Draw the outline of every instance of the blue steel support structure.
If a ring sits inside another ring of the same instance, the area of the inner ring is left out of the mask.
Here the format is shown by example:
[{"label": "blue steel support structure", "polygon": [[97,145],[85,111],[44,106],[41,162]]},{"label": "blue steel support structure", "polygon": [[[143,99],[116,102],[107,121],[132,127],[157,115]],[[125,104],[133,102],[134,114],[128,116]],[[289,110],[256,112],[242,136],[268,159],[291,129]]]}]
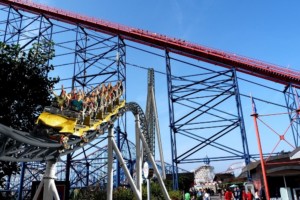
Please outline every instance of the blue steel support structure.
[{"label": "blue steel support structure", "polygon": [[171,150],[172,162],[172,173],[173,189],[176,190],[178,189],[178,165],[177,161],[176,138],[176,130],[174,126],[174,110],[173,103],[172,84],[172,80],[171,65],[169,53],[170,52],[166,51],[166,71],[167,77],[168,93],[169,111],[170,131]]},{"label": "blue steel support structure", "polygon": [[[243,143],[242,148],[243,146],[244,157],[245,163],[247,166],[250,162],[250,155],[247,138],[246,132],[244,119],[243,114],[242,105],[240,96],[240,92],[238,82],[237,73],[235,68],[233,68],[233,81],[235,93],[236,102],[238,115],[238,119],[240,128],[242,143]],[[247,177],[250,182],[252,179],[249,171],[247,171]]]},{"label": "blue steel support structure", "polygon": [[[170,130],[172,159],[173,175],[173,188],[178,190],[178,168],[179,164],[190,163],[205,162],[208,158],[210,161],[225,160],[244,160],[248,165],[250,158],[245,128],[236,73],[234,69],[218,71],[211,67],[204,67],[197,64],[187,62],[170,56],[167,51],[166,58],[169,103],[170,123]],[[237,142],[242,145],[233,147],[226,144],[223,139],[233,134],[240,135],[241,141]],[[231,107],[223,107],[225,102],[231,102]],[[219,150],[228,155],[216,156]],[[209,149],[210,155],[203,157],[206,153],[205,149]],[[190,144],[182,148],[185,143]],[[181,141],[180,144],[175,141]],[[171,62],[172,64],[172,73],[171,70]]]},{"label": "blue steel support structure", "polygon": [[8,12],[6,24],[5,31],[4,35],[3,40],[4,43],[8,43],[19,44],[20,39],[20,35],[22,24],[22,19],[23,17],[21,13],[17,10],[10,6],[8,9]]},{"label": "blue steel support structure", "polygon": [[[207,158],[211,161],[230,160],[244,160],[248,164],[250,159],[243,117],[237,78],[235,69],[224,70],[215,65],[208,67],[186,62],[186,58],[179,60],[170,56],[169,51],[165,52],[167,77],[171,146],[172,160],[173,188],[178,189],[178,165],[186,163],[204,162]],[[90,90],[94,87],[104,83],[122,80],[126,89],[126,54],[124,41],[116,34],[108,35],[99,33],[95,28],[65,23],[48,18],[42,15],[30,14],[9,6],[0,8],[1,12],[7,13],[6,23],[0,36],[4,42],[18,44],[23,48],[42,40],[54,41],[57,55],[56,68],[60,74],[60,69],[71,71],[73,68],[73,77],[61,77],[61,83],[68,88],[80,87],[85,90]],[[101,177],[105,177],[105,164],[101,162],[105,159],[105,149],[98,146],[106,139],[102,137],[98,143],[90,144],[89,148],[100,149],[102,153],[92,158],[86,152],[90,149],[83,149],[75,154],[69,155],[66,159],[66,173],[61,180],[70,180],[74,188],[80,185],[85,186],[93,183],[97,180],[93,174],[98,175],[96,170],[103,172]],[[285,91],[287,105],[290,113],[296,111],[299,115],[299,100],[295,96],[291,84]],[[241,144],[242,150],[229,146],[220,139],[233,133],[241,134],[242,140]],[[24,180],[24,184],[28,188],[29,180],[40,180],[39,174],[42,170],[35,170],[28,164],[26,172],[31,174],[33,178]],[[204,148],[216,149],[228,155],[218,155],[206,157],[206,153],[202,154]],[[299,118],[293,122],[293,130],[295,143],[298,147],[298,136]],[[212,61],[207,58],[201,58],[201,54],[191,55],[187,52],[182,52],[173,49],[174,52],[204,61]],[[189,141],[189,149],[182,149],[176,141],[182,141],[182,139]],[[221,107],[225,101],[231,101],[234,108]],[[126,137],[126,116],[124,121],[120,121],[118,125],[124,125],[124,137]],[[94,170],[88,163],[97,162]],[[176,69],[178,63],[185,68]],[[221,60],[212,62],[208,62],[218,65]],[[130,158],[127,163],[132,163],[134,159]],[[82,172],[90,177],[82,177]],[[78,183],[83,179],[85,183]],[[295,118],[290,115],[290,119]],[[172,42],[181,42],[176,40]],[[126,93],[123,98],[126,99]],[[234,112],[229,112],[230,109]]]},{"label": "blue steel support structure", "polygon": [[291,127],[292,132],[294,141],[295,147],[298,147],[299,145],[299,140],[300,136],[299,134],[300,120],[299,116],[300,112],[300,106],[299,95],[295,87],[294,88],[292,84],[290,84],[286,86],[283,92],[285,96],[286,105],[289,117],[290,122],[292,122]]},{"label": "blue steel support structure", "polygon": [[[65,89],[81,88],[90,93],[95,86],[110,82],[114,84],[119,80],[123,82],[124,92],[122,99],[126,99],[126,46],[124,40],[117,35],[110,35],[102,34],[91,29],[81,27],[80,25],[71,25],[48,18],[42,14],[32,14],[18,9],[11,6],[0,6],[1,15],[7,15],[6,20],[0,19],[0,27],[2,31],[0,35],[0,40],[8,44],[19,44],[22,49],[26,49],[33,44],[43,41],[50,42],[54,42],[55,53],[59,61],[56,62],[54,67],[59,71],[61,83]],[[62,180],[70,181],[78,185],[72,178],[73,174],[78,174],[75,169],[73,159],[85,159],[84,185],[86,186],[96,181],[96,176],[97,172],[90,165],[91,160],[87,154],[86,149],[82,149],[80,153],[73,154],[68,155],[64,162],[65,168]],[[19,200],[29,196],[29,189],[32,181],[39,181],[44,168],[42,166],[40,170],[35,170],[31,168],[32,164],[25,164],[21,171],[25,173],[24,178],[14,178],[14,180],[19,180],[19,184],[15,182],[8,185],[12,191],[16,191],[15,186],[19,188]],[[64,77],[64,70],[72,71],[73,67],[73,77]],[[119,125],[126,131],[126,119],[120,119]],[[89,144],[93,148],[101,148],[94,144]],[[105,164],[98,164],[99,168],[105,168]],[[135,158],[130,158],[127,162],[134,163],[131,160]],[[47,53],[47,45],[43,50]],[[131,150],[129,147],[124,152]],[[124,142],[121,136],[121,144]],[[95,180],[90,180],[92,176]],[[101,170],[104,174],[107,172]]]},{"label": "blue steel support structure", "polygon": [[[117,165],[116,172],[116,187],[119,187],[120,185],[120,179],[121,173],[121,169],[120,169],[121,167],[119,166],[120,164],[118,160],[116,160],[116,167]],[[115,136],[116,134],[117,144],[118,148],[121,149],[121,145],[120,144],[121,140],[120,136],[121,132],[119,125],[116,129],[115,133],[116,132]]]},{"label": "blue steel support structure", "polygon": [[[47,43],[52,41],[52,37],[53,25],[50,20],[46,17],[42,15],[32,15],[21,11],[11,6],[0,9],[7,14],[7,18],[4,33],[0,37],[3,37],[2,41],[7,44],[16,44],[20,45],[21,49],[25,49],[33,44],[38,44],[44,41]],[[28,167],[27,163],[21,163],[21,171],[19,179],[15,179],[18,180],[11,183],[11,177],[9,177],[9,181],[7,181],[7,189],[13,190],[17,190],[18,194],[17,199],[25,199],[23,191],[24,185],[28,184],[25,179],[25,173],[28,172]],[[39,48],[42,48],[46,55],[49,50],[49,46],[39,46]],[[25,191],[25,196],[28,195],[28,191]],[[29,169],[30,173],[33,172]],[[47,62],[46,65],[50,65]]]}]

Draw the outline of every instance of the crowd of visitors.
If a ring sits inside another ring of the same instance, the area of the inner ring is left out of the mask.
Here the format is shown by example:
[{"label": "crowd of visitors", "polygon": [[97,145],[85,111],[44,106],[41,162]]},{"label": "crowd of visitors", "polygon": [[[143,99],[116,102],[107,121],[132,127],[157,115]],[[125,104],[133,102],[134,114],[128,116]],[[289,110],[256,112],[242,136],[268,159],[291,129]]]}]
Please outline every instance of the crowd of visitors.
[{"label": "crowd of visitors", "polygon": [[[222,190],[218,190],[218,197],[214,197],[213,199],[217,199],[219,197],[220,200],[264,200],[266,199],[264,190],[263,186],[260,191],[259,193],[258,190],[255,190],[255,193],[252,193],[250,189],[246,192],[244,188],[240,189],[239,187],[235,187],[233,188],[229,188]],[[210,200],[212,195],[214,194],[214,192],[208,188],[206,189],[198,189],[200,190],[196,191],[192,189],[184,194],[184,200]]]},{"label": "crowd of visitors", "polygon": [[93,88],[91,92],[87,93],[80,90],[78,92],[76,88],[67,94],[63,86],[61,87],[61,91],[59,95],[52,91],[54,95],[55,99],[53,103],[53,106],[57,107],[61,110],[66,109],[82,113],[82,119],[85,116],[89,116],[92,118],[97,118],[97,114],[100,119],[105,112],[111,112],[111,110],[114,106],[119,104],[120,98],[123,93],[123,88],[122,81],[118,81],[114,86],[109,82],[106,86],[104,83],[96,88]]}]

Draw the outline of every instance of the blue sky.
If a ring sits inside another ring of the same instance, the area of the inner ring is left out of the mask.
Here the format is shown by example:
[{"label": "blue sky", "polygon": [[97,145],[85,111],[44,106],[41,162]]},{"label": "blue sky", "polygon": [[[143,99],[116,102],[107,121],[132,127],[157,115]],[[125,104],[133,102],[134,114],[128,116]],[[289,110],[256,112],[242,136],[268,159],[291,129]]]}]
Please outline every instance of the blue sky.
[{"label": "blue sky", "polygon": [[[286,2],[282,1],[273,1],[269,0],[263,1],[256,0],[252,1],[225,0],[199,0],[181,1],[177,0],[151,1],[139,1],[135,0],[125,1],[120,0],[116,1],[76,0],[35,0],[37,2],[79,13],[85,15],[94,17],[128,26],[147,30],[199,44],[276,64],[282,66],[300,70],[299,64],[300,60],[298,53],[300,50],[300,27],[298,23],[300,16],[299,8],[300,2],[295,0]],[[170,162],[170,146],[168,124],[168,106],[166,101],[162,103],[161,99],[166,99],[165,86],[156,89],[156,94],[158,101],[158,111],[161,125],[162,139],[164,143],[165,161]],[[129,79],[133,79],[139,83],[133,82],[128,83],[136,86],[135,93],[129,92],[128,98],[132,101],[136,101],[145,107],[146,96],[144,91],[146,91],[147,77],[146,71],[135,71],[139,76],[129,74]],[[250,152],[257,152],[257,146],[255,137],[253,134],[253,122],[250,116],[251,108],[250,103],[246,99],[244,108],[248,113],[244,115],[247,125],[247,133],[250,134],[249,141]],[[262,98],[269,99],[271,94],[274,100],[282,98],[269,92],[264,95],[262,91],[258,91],[251,86],[241,83],[246,94],[253,93],[254,96],[260,94]],[[150,65],[163,65],[164,61],[152,60],[151,62],[140,64],[145,67],[154,67]],[[226,170],[228,165],[224,165],[217,163],[210,163],[215,167],[217,172]],[[268,113],[273,112],[277,112],[270,107],[260,107],[257,103],[259,111]],[[156,78],[157,82],[156,85],[165,85],[166,81],[164,77],[157,75]],[[181,167],[191,170],[196,168],[202,164],[197,164],[185,165]],[[271,151],[274,145],[266,142],[266,151]],[[283,86],[277,84],[276,87],[282,90]],[[208,149],[205,154],[210,154]],[[263,83],[274,85],[268,82]],[[161,71],[166,70],[162,68]]]}]

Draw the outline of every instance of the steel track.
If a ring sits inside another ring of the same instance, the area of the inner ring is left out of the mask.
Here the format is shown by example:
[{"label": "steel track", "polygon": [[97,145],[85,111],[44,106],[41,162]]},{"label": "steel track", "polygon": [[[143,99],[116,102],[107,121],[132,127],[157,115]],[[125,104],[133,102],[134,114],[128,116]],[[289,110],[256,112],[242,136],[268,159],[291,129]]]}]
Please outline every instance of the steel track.
[{"label": "steel track", "polygon": [[[69,140],[68,144],[72,148],[68,149],[64,149],[62,144],[57,141],[52,140],[47,138],[38,137],[28,132],[19,131],[6,126],[0,124],[0,160],[9,161],[20,162],[43,161],[55,159],[58,160],[62,156],[66,155],[77,150],[81,148],[89,142],[84,143],[81,138]],[[114,115],[108,123],[106,122],[100,125],[100,131],[88,132],[86,137],[90,143],[100,135],[99,133],[105,133],[109,126],[115,122],[118,118],[122,116],[127,112],[131,112],[135,115],[139,115],[140,123],[140,128],[141,132],[145,137],[149,145],[150,139],[147,130],[147,124],[145,115],[143,111],[137,103],[131,102],[130,103],[126,103],[125,107],[119,109],[118,114]]]}]

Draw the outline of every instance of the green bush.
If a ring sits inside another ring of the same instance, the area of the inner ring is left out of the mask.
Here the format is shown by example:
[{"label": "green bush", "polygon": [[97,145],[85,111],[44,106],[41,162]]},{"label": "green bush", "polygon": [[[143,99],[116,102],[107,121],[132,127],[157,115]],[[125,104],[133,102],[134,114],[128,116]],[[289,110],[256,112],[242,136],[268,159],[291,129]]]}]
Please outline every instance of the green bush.
[{"label": "green bush", "polygon": [[120,187],[116,189],[113,192],[113,199],[116,200],[121,200],[119,199],[126,200],[132,200],[134,197],[134,195],[131,189],[126,188],[122,187]]},{"label": "green bush", "polygon": [[[76,189],[71,193],[70,198],[72,200],[106,200],[107,195],[107,191],[105,190],[101,190],[100,188],[96,187],[88,187],[86,188]],[[121,187],[119,187],[113,190],[113,199],[116,200],[136,200],[136,198],[131,188]],[[152,182],[150,188],[151,186],[151,200],[164,200],[164,197],[161,189],[159,184],[154,182]],[[172,200],[180,200],[182,199],[182,195],[181,191],[177,191],[171,190],[167,192],[169,193],[169,195]],[[142,199],[147,199],[147,187],[145,183],[142,187]]]},{"label": "green bush", "polygon": [[171,199],[174,200],[181,200],[183,196],[181,191],[176,190],[172,190],[168,192]]}]

